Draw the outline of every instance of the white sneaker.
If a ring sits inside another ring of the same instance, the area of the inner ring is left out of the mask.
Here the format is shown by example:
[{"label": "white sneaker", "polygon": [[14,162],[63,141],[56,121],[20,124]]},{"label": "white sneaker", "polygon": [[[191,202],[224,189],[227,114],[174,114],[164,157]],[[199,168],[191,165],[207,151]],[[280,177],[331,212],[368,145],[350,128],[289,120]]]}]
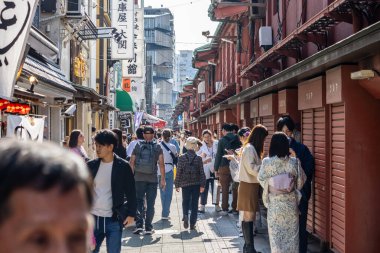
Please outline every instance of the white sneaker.
[{"label": "white sneaker", "polygon": [[219,212],[222,211],[221,207],[219,205],[215,205],[215,212]]},{"label": "white sneaker", "polygon": [[139,234],[143,232],[144,231],[143,228],[136,227],[133,231],[133,234]]},{"label": "white sneaker", "polygon": [[161,220],[170,220],[170,217],[161,217]]},{"label": "white sneaker", "polygon": [[205,205],[201,205],[198,210],[199,213],[205,213]]},{"label": "white sneaker", "polygon": [[145,235],[151,235],[155,233],[155,230],[153,229],[149,229],[151,230],[145,230]]},{"label": "white sneaker", "polygon": [[228,214],[228,212],[226,211],[221,211],[220,210],[219,215],[223,216],[227,216]]}]

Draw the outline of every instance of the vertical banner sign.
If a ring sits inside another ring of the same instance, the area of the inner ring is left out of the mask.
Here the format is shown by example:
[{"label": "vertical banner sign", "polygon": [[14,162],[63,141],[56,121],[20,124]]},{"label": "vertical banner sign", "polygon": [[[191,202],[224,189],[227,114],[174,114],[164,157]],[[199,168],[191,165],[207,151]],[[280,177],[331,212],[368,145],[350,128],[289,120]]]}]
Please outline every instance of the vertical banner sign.
[{"label": "vertical banner sign", "polygon": [[131,80],[127,78],[123,78],[122,81],[122,86],[121,88],[126,92],[131,92]]},{"label": "vertical banner sign", "polygon": [[122,68],[124,77],[143,77],[144,59],[144,28],[143,23],[144,19],[143,14],[143,9],[135,9],[134,16],[134,23],[133,27],[134,39],[134,57],[131,59],[122,61]]},{"label": "vertical banner sign", "polygon": [[111,58],[114,60],[118,60],[133,59],[134,57],[134,0],[112,0],[112,27],[114,28],[112,31],[113,40],[111,40]]},{"label": "vertical banner sign", "polygon": [[37,4],[37,0],[9,1],[0,1],[0,97],[10,99],[13,95],[13,89],[22,58],[28,36],[31,26]]}]

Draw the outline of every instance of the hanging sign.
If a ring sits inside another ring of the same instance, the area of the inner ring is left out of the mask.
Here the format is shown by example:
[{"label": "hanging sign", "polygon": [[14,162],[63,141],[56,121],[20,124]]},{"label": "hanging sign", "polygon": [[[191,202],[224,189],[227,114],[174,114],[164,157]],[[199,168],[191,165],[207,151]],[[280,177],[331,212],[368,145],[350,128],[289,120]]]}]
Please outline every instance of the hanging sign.
[{"label": "hanging sign", "polygon": [[114,28],[112,31],[113,40],[111,40],[111,58],[114,60],[121,60],[130,59],[134,58],[134,0],[112,0],[112,27]]},{"label": "hanging sign", "polygon": [[31,140],[39,142],[43,142],[44,125],[45,121],[45,117],[39,118],[32,117],[30,116],[8,115],[7,120],[8,123],[7,128],[7,137],[16,137],[21,140]]},{"label": "hanging sign", "polygon": [[122,87],[121,87],[124,91],[128,92],[131,92],[131,80],[128,78],[123,78],[122,81]]},{"label": "hanging sign", "polygon": [[134,58],[127,60],[123,60],[122,63],[123,76],[130,77],[143,77],[144,59],[144,28],[143,23],[144,19],[143,14],[143,9],[136,9],[134,13],[134,46],[133,44],[134,50]]},{"label": "hanging sign", "polygon": [[23,1],[0,1],[0,97],[5,98],[11,98],[13,95],[13,89],[18,71],[22,60],[23,53],[25,49],[26,43],[31,26],[38,0],[25,0]]}]

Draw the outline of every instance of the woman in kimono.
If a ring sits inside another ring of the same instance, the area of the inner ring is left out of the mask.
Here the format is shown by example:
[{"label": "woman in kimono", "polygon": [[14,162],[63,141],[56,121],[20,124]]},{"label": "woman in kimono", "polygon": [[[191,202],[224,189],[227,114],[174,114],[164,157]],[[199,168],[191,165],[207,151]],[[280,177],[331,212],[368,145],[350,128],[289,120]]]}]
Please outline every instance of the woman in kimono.
[{"label": "woman in kimono", "polygon": [[269,157],[265,158],[262,162],[261,168],[259,172],[258,179],[263,188],[263,200],[264,204],[268,209],[267,220],[268,218],[268,228],[271,250],[272,253],[299,253],[299,214],[298,205],[301,195],[300,191],[306,179],[306,176],[302,169],[299,161],[295,156],[294,152],[289,147],[289,142],[287,136],[281,132],[276,132],[273,136],[271,140],[269,152]]}]

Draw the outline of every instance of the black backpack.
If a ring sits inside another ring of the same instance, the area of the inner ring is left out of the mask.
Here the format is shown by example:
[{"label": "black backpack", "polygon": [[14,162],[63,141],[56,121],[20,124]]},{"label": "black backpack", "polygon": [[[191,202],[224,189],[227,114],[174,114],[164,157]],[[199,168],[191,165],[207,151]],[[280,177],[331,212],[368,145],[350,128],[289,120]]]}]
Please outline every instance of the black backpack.
[{"label": "black backpack", "polygon": [[144,174],[156,174],[157,172],[158,150],[159,146],[155,143],[139,142],[141,143],[137,143],[135,155],[136,155],[135,168],[135,172],[141,173]]}]

